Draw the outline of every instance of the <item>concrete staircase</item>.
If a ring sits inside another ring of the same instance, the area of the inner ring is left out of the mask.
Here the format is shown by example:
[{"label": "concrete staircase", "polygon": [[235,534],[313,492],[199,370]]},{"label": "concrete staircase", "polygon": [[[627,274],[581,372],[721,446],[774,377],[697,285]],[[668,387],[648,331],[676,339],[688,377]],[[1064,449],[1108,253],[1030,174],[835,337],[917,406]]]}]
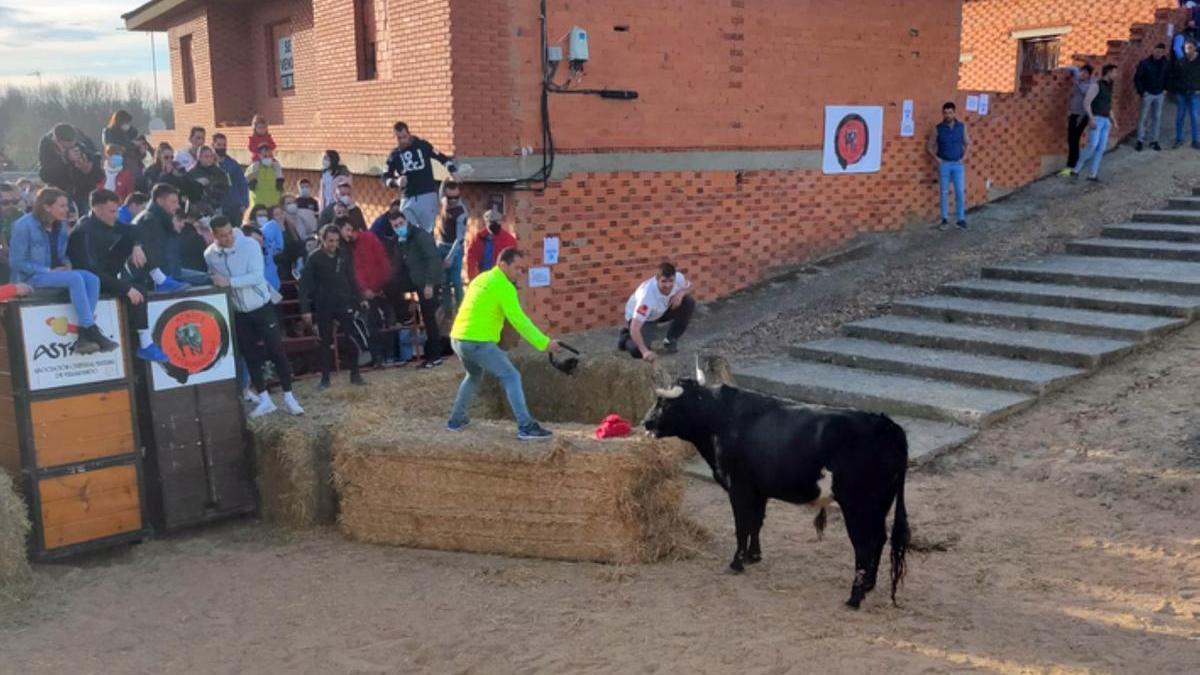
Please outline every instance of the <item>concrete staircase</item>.
[{"label": "concrete staircase", "polygon": [[1200,312],[1200,191],[1195,196],[1170,200],[1167,209],[1135,213],[1132,223],[1107,226],[1098,237],[1068,243],[1065,254],[1012,262],[984,269],[980,278],[946,284],[934,295],[894,302],[892,314],[844,325],[843,336],[795,345],[786,357],[734,369],[740,386],[808,404],[856,408],[888,413],[908,430],[911,456],[916,462],[969,441],[982,428],[1036,403],[1040,396],[1069,384],[1136,349],[1190,323]]}]

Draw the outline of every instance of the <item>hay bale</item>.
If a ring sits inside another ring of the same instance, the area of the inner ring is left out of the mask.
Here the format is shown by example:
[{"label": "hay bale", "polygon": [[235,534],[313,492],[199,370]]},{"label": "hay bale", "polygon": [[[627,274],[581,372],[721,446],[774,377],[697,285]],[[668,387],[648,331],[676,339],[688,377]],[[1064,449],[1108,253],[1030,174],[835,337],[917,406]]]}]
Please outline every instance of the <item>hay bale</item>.
[{"label": "hay bale", "polygon": [[12,479],[4,470],[0,468],[0,590],[9,585],[13,585],[26,581],[31,573],[27,557],[27,540],[30,530],[30,524],[25,503]]},{"label": "hay bale", "polygon": [[508,423],[476,421],[466,432],[447,433],[440,421],[407,419],[388,429],[357,439],[334,456],[334,479],[341,501],[339,529],[349,537],[369,543],[565,560],[634,563],[691,555],[705,535],[701,529],[678,514],[683,490],[681,466],[693,450],[678,441],[635,437],[602,441],[592,439],[590,426],[556,427],[554,440],[533,445],[516,440]]},{"label": "hay bale", "polygon": [[[618,414],[636,425],[655,404],[655,371],[650,365],[623,355],[612,354],[584,355],[574,373],[569,376],[555,369],[544,354],[521,353],[513,356],[513,362],[521,373],[528,406],[533,416],[541,421],[576,423],[596,425],[610,414]],[[494,378],[488,377],[480,391],[484,416],[496,419],[512,419],[503,390]]]}]

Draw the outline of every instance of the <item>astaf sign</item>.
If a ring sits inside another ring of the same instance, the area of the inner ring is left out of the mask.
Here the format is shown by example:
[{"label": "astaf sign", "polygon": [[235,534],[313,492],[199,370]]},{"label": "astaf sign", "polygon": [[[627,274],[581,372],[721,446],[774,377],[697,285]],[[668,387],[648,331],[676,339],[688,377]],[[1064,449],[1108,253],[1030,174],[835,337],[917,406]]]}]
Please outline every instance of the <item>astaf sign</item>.
[{"label": "astaf sign", "polygon": [[[79,354],[74,353],[74,344],[78,336],[78,319],[72,305],[68,304],[24,305],[20,310],[29,387],[31,391],[90,384],[125,378],[124,350],[119,348],[107,353]],[[119,345],[122,341],[119,320],[119,310],[115,300],[101,300],[96,307],[95,323],[104,334]]]}]

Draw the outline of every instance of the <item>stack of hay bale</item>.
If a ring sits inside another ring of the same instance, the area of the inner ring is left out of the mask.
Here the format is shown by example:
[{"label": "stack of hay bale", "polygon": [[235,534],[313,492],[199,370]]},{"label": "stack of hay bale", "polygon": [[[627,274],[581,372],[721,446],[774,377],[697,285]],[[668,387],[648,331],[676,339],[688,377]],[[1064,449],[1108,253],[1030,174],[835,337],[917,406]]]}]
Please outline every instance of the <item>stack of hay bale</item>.
[{"label": "stack of hay bale", "polygon": [[30,571],[27,556],[27,540],[30,530],[30,524],[25,504],[11,478],[4,470],[0,468],[0,594],[8,586],[24,581],[28,578]]}]

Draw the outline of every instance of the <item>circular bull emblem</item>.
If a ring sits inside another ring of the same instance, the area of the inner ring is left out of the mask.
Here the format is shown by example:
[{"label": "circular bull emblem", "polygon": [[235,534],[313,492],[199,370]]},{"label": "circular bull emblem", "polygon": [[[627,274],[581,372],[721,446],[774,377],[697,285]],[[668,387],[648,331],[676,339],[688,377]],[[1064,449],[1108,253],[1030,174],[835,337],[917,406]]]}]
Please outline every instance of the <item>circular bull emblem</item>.
[{"label": "circular bull emblem", "polygon": [[230,350],[230,330],[224,317],[215,307],[203,302],[190,300],[175,303],[159,317],[152,332],[153,339],[168,357],[168,362],[162,365],[170,376],[184,385],[188,377],[208,370],[220,362]]},{"label": "circular bull emblem", "polygon": [[870,142],[868,126],[865,119],[858,114],[848,114],[838,124],[835,135],[836,156],[839,164],[843,170],[861,161],[867,154]]}]

